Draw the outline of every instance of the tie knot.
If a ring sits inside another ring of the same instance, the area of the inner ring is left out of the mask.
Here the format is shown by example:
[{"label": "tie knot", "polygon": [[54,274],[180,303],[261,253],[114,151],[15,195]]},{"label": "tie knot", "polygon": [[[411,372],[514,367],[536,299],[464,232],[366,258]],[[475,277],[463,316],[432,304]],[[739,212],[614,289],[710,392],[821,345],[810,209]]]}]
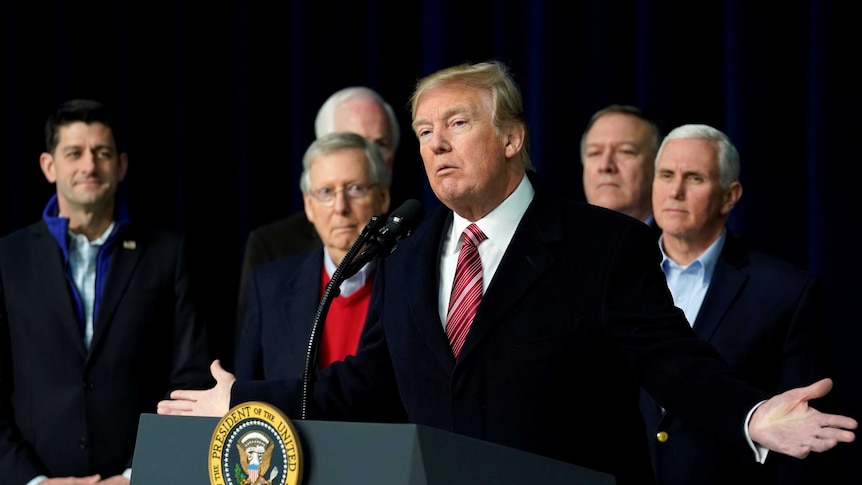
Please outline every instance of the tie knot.
[{"label": "tie knot", "polygon": [[476,224],[471,224],[464,230],[464,243],[472,245],[477,247],[483,241],[487,239],[487,237]]}]

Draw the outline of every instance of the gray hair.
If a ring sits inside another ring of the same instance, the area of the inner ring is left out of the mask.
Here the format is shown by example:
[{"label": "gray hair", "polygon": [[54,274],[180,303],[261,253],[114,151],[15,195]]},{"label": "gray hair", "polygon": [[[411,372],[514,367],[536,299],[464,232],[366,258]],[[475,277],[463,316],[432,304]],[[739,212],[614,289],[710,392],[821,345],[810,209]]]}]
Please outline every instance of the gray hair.
[{"label": "gray hair", "polygon": [[711,126],[703,124],[686,124],[673,129],[666,135],[659,148],[656,158],[656,164],[667,142],[674,139],[699,139],[708,141],[717,148],[719,175],[722,188],[727,189],[731,184],[739,179],[740,167],[740,159],[738,151],[725,133]]},{"label": "gray hair", "polygon": [[394,153],[400,143],[400,126],[394,111],[390,104],[383,99],[377,92],[370,88],[361,86],[352,86],[340,90],[332,94],[323,104],[318,111],[315,120],[315,136],[318,138],[330,133],[335,132],[335,114],[339,105],[355,97],[360,97],[369,98],[377,102],[384,110],[387,116],[392,140],[392,150]]},{"label": "gray hair", "polygon": [[310,170],[312,165],[318,158],[338,151],[357,148],[363,150],[371,183],[375,184],[384,189],[388,189],[391,182],[391,171],[383,160],[379,147],[374,143],[355,133],[341,132],[335,132],[323,136],[315,140],[308,148],[303,157],[303,171],[300,178],[300,188],[303,193],[309,194],[311,187],[311,179]]}]

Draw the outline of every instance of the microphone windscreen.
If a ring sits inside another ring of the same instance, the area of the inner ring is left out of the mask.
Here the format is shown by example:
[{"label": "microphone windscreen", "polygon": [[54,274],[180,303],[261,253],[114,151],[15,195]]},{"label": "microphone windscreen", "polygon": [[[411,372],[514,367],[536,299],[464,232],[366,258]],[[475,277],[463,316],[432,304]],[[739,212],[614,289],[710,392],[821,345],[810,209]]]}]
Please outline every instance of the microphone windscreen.
[{"label": "microphone windscreen", "polygon": [[422,203],[415,199],[409,199],[391,213],[390,220],[397,223],[409,232],[412,232],[419,224],[423,219],[425,214],[425,210]]}]

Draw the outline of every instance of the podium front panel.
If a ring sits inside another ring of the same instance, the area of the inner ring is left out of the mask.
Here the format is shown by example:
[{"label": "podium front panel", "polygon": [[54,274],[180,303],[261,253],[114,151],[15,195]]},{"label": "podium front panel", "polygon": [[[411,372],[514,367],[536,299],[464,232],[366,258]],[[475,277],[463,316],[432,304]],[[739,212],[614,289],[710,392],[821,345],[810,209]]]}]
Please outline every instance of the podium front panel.
[{"label": "podium front panel", "polygon": [[[300,420],[292,420],[303,449],[303,484],[308,485],[415,485],[522,485],[526,483],[586,485],[615,485],[615,480],[610,475],[545,457],[420,425]],[[209,484],[209,448],[213,433],[220,420],[216,418],[171,416],[143,414],[140,420],[132,471],[131,485],[162,485],[169,483],[204,485]]]}]

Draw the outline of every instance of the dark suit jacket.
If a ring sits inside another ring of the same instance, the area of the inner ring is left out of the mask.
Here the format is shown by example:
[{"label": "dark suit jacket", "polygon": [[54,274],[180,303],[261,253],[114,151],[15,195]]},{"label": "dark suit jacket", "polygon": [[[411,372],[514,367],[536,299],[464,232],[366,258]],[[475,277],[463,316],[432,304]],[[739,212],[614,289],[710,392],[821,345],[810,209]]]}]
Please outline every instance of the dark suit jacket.
[{"label": "dark suit jacket", "polygon": [[[729,232],[713,273],[711,282],[693,327],[698,336],[711,344],[746,381],[764,391],[774,394],[796,387],[805,386],[831,374],[828,337],[825,331],[823,294],[819,282],[809,273],[795,266],[760,252],[749,250]],[[685,424],[672,411],[662,415],[659,405],[644,395],[642,409],[647,423],[648,437],[659,483],[663,485],[684,484],[720,484],[745,482],[766,485],[778,483],[814,483],[810,474],[822,459],[813,455],[803,462],[787,457],[771,457],[764,466],[752,462],[750,452],[740,456],[696,428]],[[667,432],[668,440],[662,443],[655,438],[660,431]]]},{"label": "dark suit jacket", "polygon": [[309,339],[321,298],[320,291],[322,282],[323,248],[306,253],[290,256],[258,266],[250,275],[245,330],[236,350],[236,365],[235,376],[239,379],[275,379],[294,378],[301,375],[305,367]]},{"label": "dark suit jacket", "polygon": [[662,232],[661,228],[658,226],[654,218],[652,216],[648,222],[648,225],[651,230],[652,231],[655,238],[657,239],[661,236]]},{"label": "dark suit jacket", "polygon": [[[60,248],[42,221],[0,240],[0,440],[0,481],[5,484],[20,485],[37,476],[82,476],[99,473],[106,477],[120,473],[131,464],[140,412],[155,412],[157,403],[174,388],[203,388],[211,386],[205,327],[196,314],[191,297],[181,238],[164,232],[142,232],[129,227],[115,247],[94,326],[94,335],[89,352],[85,347]],[[134,249],[124,245],[122,241],[135,241]]]},{"label": "dark suit jacket", "polygon": [[[441,206],[387,258],[385,276],[376,280],[378,295],[370,309],[374,324],[357,356],[329,366],[318,374],[309,408],[311,418],[352,419],[386,408],[402,406],[411,422],[443,429],[585,466],[615,475],[620,485],[649,483],[653,480],[638,402],[639,383],[654,392],[665,404],[738,448],[746,448],[742,427],[747,412],[766,395],[731,377],[713,349],[696,337],[672,301],[659,265],[659,253],[652,233],[646,224],[615,212],[572,200],[563,200],[540,187],[532,176],[537,193],[521,222],[480,305],[458,361],[453,358],[438,312],[438,266],[442,235],[452,219],[451,211]],[[231,404],[257,399],[273,403],[291,416],[298,416],[299,382],[295,381],[236,382],[232,388]]]},{"label": "dark suit jacket", "polygon": [[307,252],[317,248],[322,247],[322,243],[312,223],[308,221],[304,211],[299,211],[285,218],[253,229],[248,236],[241,272],[237,312],[237,322],[234,342],[240,342],[245,317],[245,313],[248,282],[253,269],[262,264],[295,254]]}]

